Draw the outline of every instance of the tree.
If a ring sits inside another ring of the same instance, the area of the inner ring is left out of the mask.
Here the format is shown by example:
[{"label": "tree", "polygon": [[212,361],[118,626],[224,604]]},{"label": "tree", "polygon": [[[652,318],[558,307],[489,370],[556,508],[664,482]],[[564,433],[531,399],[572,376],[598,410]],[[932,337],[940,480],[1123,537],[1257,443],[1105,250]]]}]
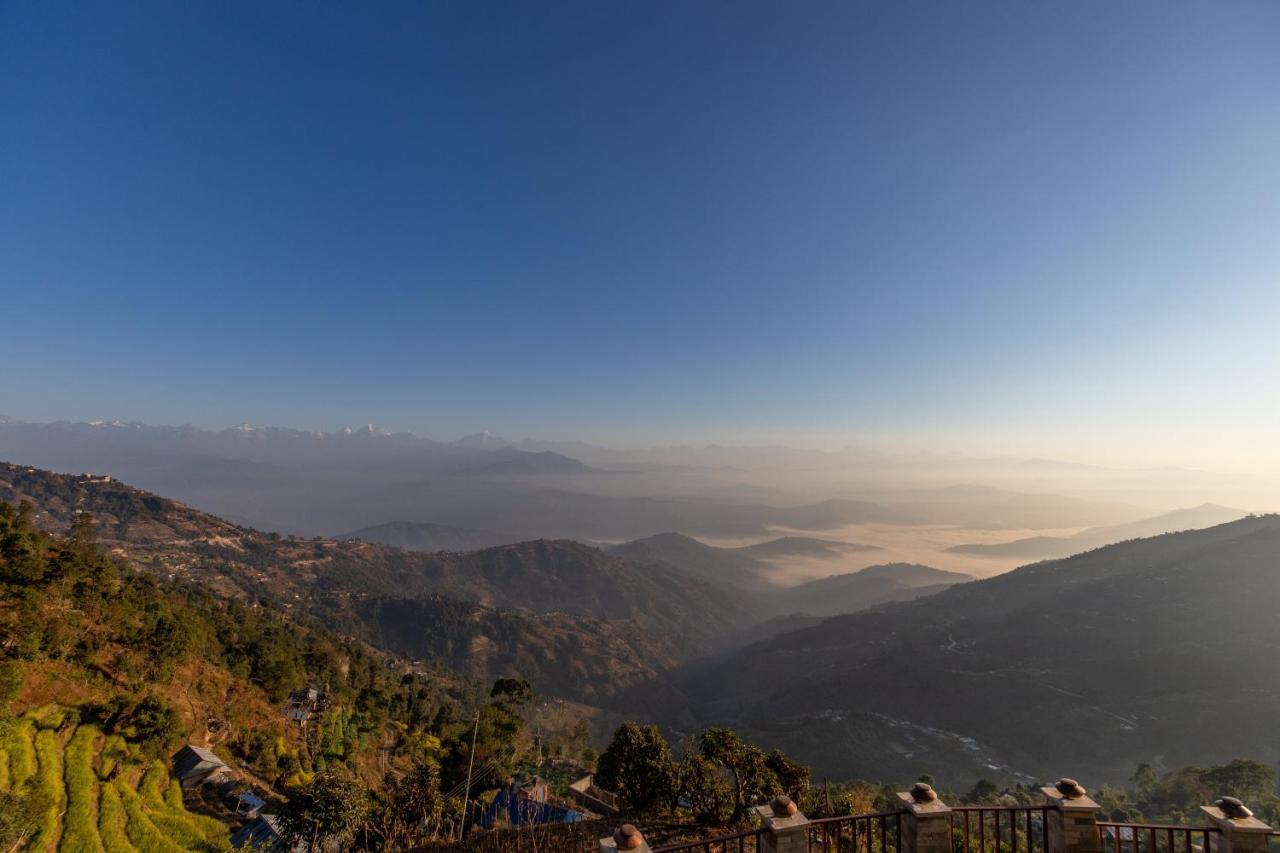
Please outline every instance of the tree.
[{"label": "tree", "polygon": [[986,778],[980,778],[964,797],[964,802],[970,804],[982,804],[992,802],[999,792],[999,789],[996,783]]},{"label": "tree", "polygon": [[732,778],[734,794],[734,805],[732,817],[736,820],[744,816],[749,806],[766,800],[782,791],[782,786],[770,767],[765,753],[758,748],[745,743],[736,732],[727,728],[710,728],[703,732],[699,741],[699,750],[704,758],[728,770]]},{"label": "tree", "polygon": [[688,806],[699,823],[714,825],[723,824],[731,818],[735,807],[735,793],[716,762],[706,758],[690,743],[679,766],[677,777],[677,798]]},{"label": "tree", "polygon": [[127,697],[118,695],[90,709],[91,716],[99,721],[108,732],[119,734],[131,740],[139,742],[152,752],[160,752],[177,738],[182,729],[182,722],[178,713],[162,699],[151,694],[135,703]]},{"label": "tree", "polygon": [[1200,777],[1202,782],[1215,796],[1227,795],[1236,797],[1247,803],[1252,802],[1256,803],[1275,795],[1275,773],[1268,765],[1258,761],[1243,759],[1236,759],[1227,764],[1210,768],[1202,773]]},{"label": "tree", "polygon": [[490,692],[491,700],[496,704],[503,705],[511,711],[531,704],[534,699],[534,691],[528,680],[504,677],[496,680]]},{"label": "tree", "polygon": [[[442,729],[440,766],[443,786],[447,789],[466,779],[468,767],[476,768],[489,767],[488,777],[502,778],[513,772],[516,749],[524,725],[518,714],[504,702],[492,702],[480,708],[478,720],[460,720]],[[483,784],[486,778],[478,775],[473,781],[473,786]],[[473,726],[475,730],[474,762],[471,762]]]},{"label": "tree", "polygon": [[349,840],[367,819],[371,807],[367,788],[350,776],[333,772],[327,772],[316,777],[310,784],[293,794],[279,813],[280,826],[288,841],[294,845],[305,844],[309,853],[314,853],[324,843],[331,841],[343,842]]},{"label": "tree", "polygon": [[70,551],[83,561],[88,562],[98,555],[98,539],[96,523],[90,513],[84,512],[78,512],[75,516],[67,536],[67,545]]},{"label": "tree", "polygon": [[609,745],[598,759],[596,781],[603,787],[614,791],[635,809],[649,808],[669,800],[674,783],[675,767],[669,745],[656,726],[643,726],[629,721],[616,730]]},{"label": "tree", "polygon": [[387,850],[410,849],[415,841],[424,837],[428,826],[438,821],[441,807],[439,771],[434,762],[423,762],[414,765],[408,773],[398,778],[388,775],[384,785],[384,791],[376,800],[366,828],[377,842],[376,847]]},{"label": "tree", "polygon": [[42,535],[34,525],[34,510],[30,503],[24,499],[15,514],[8,504],[4,504],[4,512],[0,517],[0,579],[9,580],[16,583],[37,583],[44,579],[47,564],[43,557]]},{"label": "tree", "polygon": [[806,766],[795,762],[779,750],[774,749],[767,757],[766,764],[776,779],[782,791],[795,802],[800,802],[810,786],[810,769]]}]

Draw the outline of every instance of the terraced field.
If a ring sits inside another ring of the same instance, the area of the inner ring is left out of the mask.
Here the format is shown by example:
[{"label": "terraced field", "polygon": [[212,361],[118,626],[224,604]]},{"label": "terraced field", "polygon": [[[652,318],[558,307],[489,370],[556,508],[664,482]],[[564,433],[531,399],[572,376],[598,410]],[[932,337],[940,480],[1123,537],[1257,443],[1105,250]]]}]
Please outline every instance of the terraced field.
[{"label": "terraced field", "polygon": [[73,853],[176,853],[180,851],[223,851],[230,847],[227,827],[220,822],[185,810],[178,781],[170,779],[165,763],[145,760],[134,747],[117,736],[106,736],[94,725],[77,725],[74,713],[52,705],[23,715],[0,742],[0,790],[18,790],[27,785],[41,792],[45,805],[37,831],[21,849],[28,851],[67,851]]}]

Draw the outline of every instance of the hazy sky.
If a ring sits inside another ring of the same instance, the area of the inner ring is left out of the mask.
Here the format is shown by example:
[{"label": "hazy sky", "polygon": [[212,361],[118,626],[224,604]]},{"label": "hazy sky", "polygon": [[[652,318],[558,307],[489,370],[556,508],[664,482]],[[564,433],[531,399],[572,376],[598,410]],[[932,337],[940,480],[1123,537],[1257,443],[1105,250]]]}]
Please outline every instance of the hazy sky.
[{"label": "hazy sky", "polygon": [[622,442],[680,439],[929,442],[976,449],[1193,464],[1276,461],[1280,396],[1280,3],[1257,3],[388,3],[44,3],[0,2],[0,295],[4,309],[0,412],[31,419],[111,417],[222,426],[241,421],[323,428],[368,421],[443,436],[479,429]]}]

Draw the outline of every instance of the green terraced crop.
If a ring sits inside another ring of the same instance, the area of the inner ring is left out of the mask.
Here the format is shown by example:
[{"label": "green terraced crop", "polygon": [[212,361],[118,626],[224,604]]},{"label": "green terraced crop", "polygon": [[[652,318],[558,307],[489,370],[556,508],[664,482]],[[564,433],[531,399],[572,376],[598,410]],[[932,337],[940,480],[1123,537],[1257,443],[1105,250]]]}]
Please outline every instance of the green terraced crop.
[{"label": "green terraced crop", "polygon": [[35,746],[38,769],[34,782],[38,790],[43,794],[48,805],[40,816],[39,829],[28,845],[28,850],[41,851],[56,848],[61,832],[60,816],[66,804],[66,790],[63,783],[63,747],[56,732],[51,729],[41,729],[36,733]]},{"label": "green terraced crop", "polygon": [[167,838],[164,832],[159,829],[147,814],[141,797],[131,788],[124,784],[120,777],[113,784],[123,803],[127,817],[127,828],[130,841],[140,853],[183,853],[185,848]]},{"label": "green terraced crop", "polygon": [[127,828],[127,815],[119,793],[114,783],[105,783],[101,786],[99,805],[98,825],[100,838],[106,853],[134,853],[139,849],[131,843]]},{"label": "green terraced crop", "polygon": [[23,718],[18,721],[11,732],[6,748],[9,765],[10,783],[14,790],[21,788],[36,773],[36,755],[34,747],[34,724],[31,719]]},{"label": "green terraced crop", "polygon": [[60,850],[69,853],[104,853],[104,847],[99,835],[97,818],[98,798],[98,782],[93,763],[100,735],[98,728],[91,726],[81,726],[76,730],[65,749],[65,772],[67,808],[64,818]]}]

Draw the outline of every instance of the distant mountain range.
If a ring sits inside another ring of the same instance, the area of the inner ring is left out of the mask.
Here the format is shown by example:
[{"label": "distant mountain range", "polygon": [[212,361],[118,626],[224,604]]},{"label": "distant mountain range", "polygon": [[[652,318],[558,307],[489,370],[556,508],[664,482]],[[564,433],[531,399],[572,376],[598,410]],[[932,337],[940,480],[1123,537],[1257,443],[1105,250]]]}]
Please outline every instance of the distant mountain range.
[{"label": "distant mountain range", "polygon": [[643,480],[644,492],[616,472],[603,471],[550,448],[517,445],[484,433],[445,443],[407,433],[393,433],[371,425],[329,433],[245,425],[219,431],[118,422],[28,423],[7,419],[0,422],[0,456],[53,470],[105,472],[257,528],[310,536],[367,527],[398,519],[424,519],[445,526],[505,531],[524,539],[543,537],[601,541],[633,539],[679,528],[706,535],[760,536],[776,525],[819,531],[856,523],[906,524],[916,519],[908,512],[853,499],[759,502],[701,494],[669,496],[647,494],[648,488],[666,489],[668,482]]},{"label": "distant mountain range", "polygon": [[1272,763],[1280,756],[1271,722],[1280,711],[1280,655],[1280,623],[1274,616],[1280,597],[1280,516],[1251,517],[1201,530],[1130,541],[951,588],[917,600],[834,618],[762,642],[683,673],[680,726],[706,721],[732,725],[763,744],[780,747],[814,765],[815,776],[911,779],[926,771],[948,786],[960,788],[981,777],[1028,781],[1069,773],[1097,784],[1123,781],[1141,761],[1160,767],[1215,763],[1246,755]]},{"label": "distant mountain range", "polygon": [[1034,560],[1058,558],[1126,540],[1154,536],[1166,533],[1207,527],[1238,519],[1246,515],[1245,511],[1207,503],[1193,508],[1177,510],[1158,516],[1125,524],[1091,528],[1067,537],[1035,536],[1002,543],[962,544],[947,548],[950,552],[981,556]]}]

